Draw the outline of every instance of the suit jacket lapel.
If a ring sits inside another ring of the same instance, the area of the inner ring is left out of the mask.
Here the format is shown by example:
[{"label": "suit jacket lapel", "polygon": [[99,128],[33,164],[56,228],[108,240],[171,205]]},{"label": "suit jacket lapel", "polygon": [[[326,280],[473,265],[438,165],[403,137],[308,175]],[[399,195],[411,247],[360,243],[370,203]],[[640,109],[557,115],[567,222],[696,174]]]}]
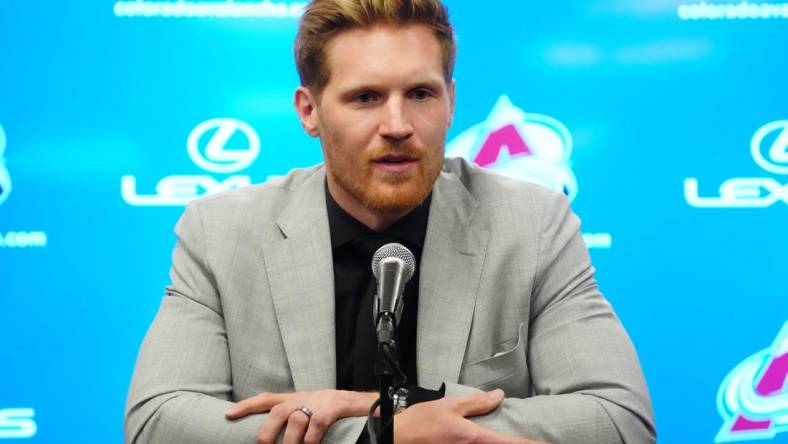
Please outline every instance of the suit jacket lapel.
[{"label": "suit jacket lapel", "polygon": [[296,391],[301,391],[334,388],[336,383],[335,326],[335,310],[332,254],[324,191],[325,171],[321,168],[304,182],[277,221],[284,238],[263,247],[267,273],[277,318]]},{"label": "suit jacket lapel", "polygon": [[442,382],[458,382],[474,312],[489,235],[488,222],[478,215],[478,204],[455,175],[442,173],[434,187],[420,273],[417,345],[417,366],[419,385],[428,388],[438,388]]}]

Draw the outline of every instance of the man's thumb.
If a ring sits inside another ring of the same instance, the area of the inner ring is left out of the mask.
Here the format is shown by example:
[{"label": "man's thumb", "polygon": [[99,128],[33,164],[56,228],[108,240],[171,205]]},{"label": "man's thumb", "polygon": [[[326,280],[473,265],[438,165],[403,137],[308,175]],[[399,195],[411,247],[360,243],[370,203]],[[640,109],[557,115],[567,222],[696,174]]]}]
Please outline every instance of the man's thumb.
[{"label": "man's thumb", "polygon": [[465,417],[475,416],[488,413],[497,408],[504,398],[504,392],[500,389],[496,389],[491,391],[463,397],[457,405],[459,413]]}]

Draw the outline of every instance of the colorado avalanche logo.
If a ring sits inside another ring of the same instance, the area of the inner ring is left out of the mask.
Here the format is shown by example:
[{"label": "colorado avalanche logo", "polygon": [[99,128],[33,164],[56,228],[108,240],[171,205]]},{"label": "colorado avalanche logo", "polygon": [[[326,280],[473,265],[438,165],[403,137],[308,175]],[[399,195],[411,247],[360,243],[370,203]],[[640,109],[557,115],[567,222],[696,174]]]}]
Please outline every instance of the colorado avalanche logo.
[{"label": "colorado avalanche logo", "polygon": [[11,181],[10,176],[5,166],[4,154],[6,145],[6,137],[2,126],[0,126],[0,204],[2,204],[9,196],[11,189]]},{"label": "colorado avalanche logo", "polygon": [[740,364],[725,378],[718,392],[717,400],[719,413],[725,421],[716,438],[717,443],[723,442],[774,438],[779,433],[788,431],[788,356],[788,323],[786,321],[772,346],[753,355]]},{"label": "colorado avalanche logo", "polygon": [[572,147],[572,138],[566,127],[559,121],[546,115],[527,113],[513,105],[507,95],[501,95],[486,120],[463,132],[450,142],[447,147],[447,156],[462,157],[483,167],[511,177],[537,183],[556,191],[563,192],[572,200],[577,194],[577,183],[569,163]]}]

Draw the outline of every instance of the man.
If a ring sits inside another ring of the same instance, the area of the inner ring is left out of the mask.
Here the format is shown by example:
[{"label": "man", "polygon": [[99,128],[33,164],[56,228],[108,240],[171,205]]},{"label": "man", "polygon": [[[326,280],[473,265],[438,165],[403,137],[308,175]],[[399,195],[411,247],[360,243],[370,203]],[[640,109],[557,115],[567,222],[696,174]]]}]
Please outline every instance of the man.
[{"label": "man", "polygon": [[398,345],[413,391],[423,390],[393,422],[396,443],[484,442],[631,443],[653,442],[655,434],[647,392],[633,347],[612,311],[598,291],[577,221],[564,197],[534,185],[506,179],[460,161],[443,159],[444,144],[454,107],[454,40],[446,12],[438,0],[313,0],[304,11],[296,43],[296,60],[302,84],[295,93],[295,107],[307,133],[320,139],[326,163],[258,186],[209,197],[190,204],[176,229],[179,239],[173,255],[172,283],[140,351],[126,412],[126,439],[130,442],[182,443],[307,442],[355,442],[362,434],[367,412],[377,395],[370,390],[369,347],[364,331],[371,328],[369,269],[359,271],[358,258],[367,267],[371,248],[392,238],[413,246],[419,261],[418,283],[409,285]]}]

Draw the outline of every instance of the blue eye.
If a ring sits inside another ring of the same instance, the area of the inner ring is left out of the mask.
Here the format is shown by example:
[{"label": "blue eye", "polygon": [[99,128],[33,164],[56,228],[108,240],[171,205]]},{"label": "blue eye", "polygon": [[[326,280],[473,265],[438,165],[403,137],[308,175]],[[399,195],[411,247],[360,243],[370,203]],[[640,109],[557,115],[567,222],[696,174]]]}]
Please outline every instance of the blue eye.
[{"label": "blue eye", "polygon": [[354,96],[353,100],[357,102],[364,103],[369,103],[373,101],[377,98],[377,95],[371,92],[364,92]]},{"label": "blue eye", "polygon": [[421,89],[414,90],[411,95],[415,100],[423,101],[431,97],[432,97],[432,93],[428,90],[423,88],[419,88]]}]

